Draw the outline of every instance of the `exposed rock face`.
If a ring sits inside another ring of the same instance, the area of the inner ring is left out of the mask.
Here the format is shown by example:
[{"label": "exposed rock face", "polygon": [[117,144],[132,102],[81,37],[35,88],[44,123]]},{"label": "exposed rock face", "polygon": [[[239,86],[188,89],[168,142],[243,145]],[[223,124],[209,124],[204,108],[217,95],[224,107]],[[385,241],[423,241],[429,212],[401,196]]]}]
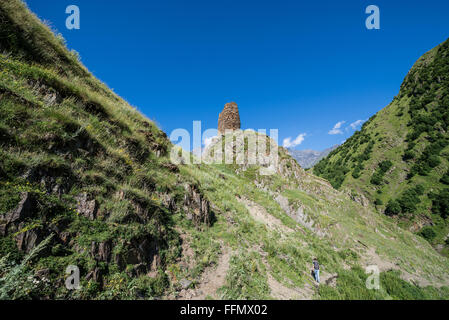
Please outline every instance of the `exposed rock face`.
[{"label": "exposed rock face", "polygon": [[86,275],[85,279],[88,281],[91,279],[96,282],[100,283],[101,287],[103,285],[103,281],[102,274],[100,268],[96,267]]},{"label": "exposed rock face", "polygon": [[211,221],[213,217],[210,208],[210,204],[208,200],[203,196],[196,186],[193,186],[189,184],[184,185],[186,192],[184,199],[184,203],[185,209],[188,212],[187,217],[189,219],[193,219],[196,226],[200,226],[202,224],[211,225]]},{"label": "exposed rock face", "polygon": [[316,234],[320,237],[326,236],[323,232],[314,226],[315,222],[305,213],[303,208],[301,205],[297,208],[295,208],[290,204],[288,199],[282,195],[278,195],[278,196],[274,198],[275,200],[285,212],[288,215],[304,227],[308,229]]},{"label": "exposed rock face", "polygon": [[82,214],[91,220],[95,220],[98,208],[98,207],[97,203],[95,199],[89,201],[89,197],[87,193],[82,193],[76,197],[77,203],[77,211],[81,214]]},{"label": "exposed rock face", "polygon": [[235,102],[232,102],[225,104],[223,111],[219,114],[218,125],[218,132],[222,134],[224,134],[226,129],[227,130],[236,130],[240,129],[240,120],[238,108],[237,104]]},{"label": "exposed rock face", "polygon": [[214,137],[212,141],[204,150],[202,156],[202,160],[206,163],[225,163],[229,164],[234,163],[239,165],[235,172],[238,173],[246,170],[251,166],[256,165],[260,166],[259,174],[264,175],[271,174],[278,171],[279,157],[276,151],[278,147],[275,141],[264,134],[260,134],[250,129],[247,130],[235,130],[229,133],[221,135],[220,137]]},{"label": "exposed rock face", "polygon": [[35,208],[36,202],[32,195],[28,192],[21,192],[21,199],[16,209],[13,210],[7,213],[2,217],[0,215],[0,236],[4,236],[8,233],[8,229],[12,229],[17,231],[17,225],[22,222],[26,218],[31,217]]},{"label": "exposed rock face", "polygon": [[[63,194],[68,192],[72,187],[76,179],[71,170],[68,166],[61,165],[61,166],[50,166],[41,164],[31,168],[25,172],[22,176],[22,178],[32,183],[38,183],[49,193],[55,194],[59,196]],[[51,142],[46,141],[47,144]]]},{"label": "exposed rock face", "polygon": [[[46,232],[38,229],[39,228],[34,228],[36,229],[32,229],[20,232],[19,234],[15,236],[16,243],[19,250],[28,253],[37,245],[47,236]],[[20,223],[18,227],[20,230],[24,229],[26,225],[22,222],[23,223]]]},{"label": "exposed rock face", "polygon": [[110,241],[106,241],[98,244],[96,242],[92,242],[91,245],[91,252],[90,250],[91,255],[95,260],[105,262],[109,262],[111,259],[112,246],[112,242]]},{"label": "exposed rock face", "polygon": [[349,190],[346,190],[346,192],[351,199],[356,202],[360,204],[365,207],[368,207],[369,205],[369,200],[362,194],[358,194],[353,192]]},{"label": "exposed rock face", "polygon": [[23,192],[22,194],[21,192],[21,199],[19,203],[17,208],[6,215],[6,219],[8,223],[13,223],[22,221],[25,218],[30,216],[34,206],[34,200],[31,195],[27,192]]},{"label": "exposed rock face", "polygon": [[27,83],[32,87],[32,89],[42,95],[44,100],[45,104],[49,106],[53,106],[62,102],[63,98],[59,92],[44,83],[40,81],[31,80]]}]

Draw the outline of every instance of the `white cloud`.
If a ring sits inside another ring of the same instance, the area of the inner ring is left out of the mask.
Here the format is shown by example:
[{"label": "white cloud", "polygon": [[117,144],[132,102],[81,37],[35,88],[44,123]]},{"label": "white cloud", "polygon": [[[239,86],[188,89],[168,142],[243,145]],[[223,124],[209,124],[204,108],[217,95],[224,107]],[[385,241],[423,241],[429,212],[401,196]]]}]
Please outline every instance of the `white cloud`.
[{"label": "white cloud", "polygon": [[349,126],[354,130],[355,130],[367,120],[356,120],[356,121],[350,124]]},{"label": "white cloud", "polygon": [[292,139],[291,137],[285,138],[283,141],[283,147],[287,148],[291,148],[301,144],[303,142],[306,135],[306,133],[302,133],[298,135],[295,140],[292,141],[291,139]]},{"label": "white cloud", "polygon": [[339,121],[341,122],[337,122],[334,126],[328,133],[328,134],[332,135],[341,134],[343,133],[341,129],[341,126],[347,121]]}]

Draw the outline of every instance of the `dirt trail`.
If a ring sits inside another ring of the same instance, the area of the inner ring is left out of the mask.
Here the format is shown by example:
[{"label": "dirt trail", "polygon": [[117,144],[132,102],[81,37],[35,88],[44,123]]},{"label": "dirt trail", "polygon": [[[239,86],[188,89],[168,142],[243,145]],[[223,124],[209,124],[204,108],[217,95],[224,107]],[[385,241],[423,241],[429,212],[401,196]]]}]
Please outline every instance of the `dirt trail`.
[{"label": "dirt trail", "polygon": [[216,291],[225,284],[226,277],[229,266],[230,259],[232,255],[232,252],[230,248],[224,247],[222,250],[222,254],[220,255],[216,266],[210,267],[206,269],[203,273],[199,284],[195,290],[195,295],[191,298],[194,300],[203,300],[209,296],[215,299],[221,298],[218,296]]},{"label": "dirt trail", "polygon": [[233,253],[231,249],[222,245],[221,253],[218,258],[217,264],[213,266],[207,267],[203,272],[195,288],[189,289],[185,289],[181,290],[177,296],[172,298],[180,300],[203,300],[209,297],[216,299],[220,299],[220,298],[216,291],[225,284],[226,277],[229,266],[230,258]]},{"label": "dirt trail", "polygon": [[[304,273],[307,277],[311,277],[305,283],[303,288],[291,288],[278,281],[273,277],[271,268],[266,258],[266,254],[259,246],[258,248],[254,248],[262,257],[263,262],[267,269],[267,281],[271,291],[271,296],[276,299],[283,300],[312,300],[317,290],[318,286],[313,279],[312,275]],[[278,219],[267,212],[266,209],[256,203],[244,198],[238,200],[244,204],[253,218],[257,221],[265,224],[269,229],[278,231],[282,234],[286,234],[295,231],[286,226]],[[330,285],[335,285],[337,274],[330,274],[326,272],[320,273],[321,278],[321,282]]]},{"label": "dirt trail", "polygon": [[[271,296],[275,299],[284,300],[312,300],[319,286],[314,280],[311,274],[305,276],[311,278],[306,280],[303,288],[294,288],[288,287],[278,281],[273,277],[271,273],[271,269],[267,261],[264,258],[263,261],[267,268],[267,272],[268,284],[270,288],[271,292]],[[325,285],[335,286],[338,275],[320,271],[320,278],[321,284],[327,284]]]},{"label": "dirt trail", "polygon": [[[271,292],[270,296],[275,299],[280,300],[312,300],[319,286],[315,281],[312,275],[305,271],[297,276],[304,276],[306,280],[302,288],[292,286],[288,286],[278,281],[273,275],[274,273],[267,259],[267,254],[260,245],[253,247],[253,250],[260,254],[263,263],[267,271],[267,282]],[[330,274],[326,272],[321,272],[320,274],[321,282],[331,286],[335,286],[338,274]],[[291,282],[288,279],[287,282]]]},{"label": "dirt trail", "polygon": [[279,282],[272,276],[270,272],[267,272],[268,284],[270,288],[271,292],[271,296],[275,299],[282,300],[311,300],[315,292],[314,288],[310,285],[306,283],[303,288],[290,288]]}]

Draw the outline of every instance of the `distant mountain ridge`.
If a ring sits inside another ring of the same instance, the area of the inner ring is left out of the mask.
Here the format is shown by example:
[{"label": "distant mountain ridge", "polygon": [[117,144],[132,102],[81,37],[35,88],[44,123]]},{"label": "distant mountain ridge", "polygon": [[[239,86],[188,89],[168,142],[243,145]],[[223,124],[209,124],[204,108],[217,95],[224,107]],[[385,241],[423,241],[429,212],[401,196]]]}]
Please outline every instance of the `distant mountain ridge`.
[{"label": "distant mountain ridge", "polygon": [[311,150],[312,149],[300,150],[288,149],[288,151],[293,158],[300,164],[300,166],[306,169],[312,167],[322,159],[326,157],[330,152],[336,149],[340,145],[335,145],[331,147],[321,151]]}]

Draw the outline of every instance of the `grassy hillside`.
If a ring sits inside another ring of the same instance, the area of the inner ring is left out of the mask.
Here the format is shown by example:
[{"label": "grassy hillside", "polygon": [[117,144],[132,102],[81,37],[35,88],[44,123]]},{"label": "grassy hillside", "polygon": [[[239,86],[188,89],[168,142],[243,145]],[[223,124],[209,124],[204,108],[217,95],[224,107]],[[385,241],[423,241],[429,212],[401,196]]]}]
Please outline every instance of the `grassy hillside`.
[{"label": "grassy hillside", "polygon": [[[387,218],[355,202],[346,194],[333,189],[327,181],[306,172],[280,147],[280,163],[274,175],[260,175],[258,166],[229,164],[174,165],[169,158],[172,146],[161,130],[90,74],[59,39],[17,0],[0,3],[0,261],[0,299],[34,298],[39,299],[168,299],[187,298],[280,299],[437,299],[449,297],[448,259],[437,254],[425,240],[399,228]],[[377,264],[382,272],[380,290],[368,290],[365,286],[364,266]],[[76,264],[80,271],[81,289],[66,290],[66,267]],[[316,287],[310,274],[311,259],[316,256],[321,261],[323,285]]]},{"label": "grassy hillside", "polygon": [[[34,269],[43,270],[45,277],[58,288],[56,292],[30,291],[29,296],[64,296],[69,294],[64,286],[65,268],[70,264],[78,265],[84,277],[88,272],[98,285],[86,285],[80,297],[95,297],[108,286],[97,286],[114,280],[106,277],[123,273],[136,277],[133,289],[122,293],[131,294],[140,286],[148,286],[151,294],[161,294],[166,282],[166,275],[160,269],[179,255],[180,244],[179,236],[173,227],[171,207],[185,198],[191,198],[196,187],[196,181],[187,177],[179,182],[178,168],[169,162],[168,155],[170,143],[163,132],[92,76],[51,32],[16,0],[1,3],[2,54],[0,58],[0,145],[0,179],[1,245],[2,256],[8,252],[16,263],[36,245],[50,235],[54,235],[48,249],[39,256]],[[154,278],[138,279],[138,274],[154,272]],[[114,297],[107,290],[101,297]],[[191,186],[188,191],[183,184]]]},{"label": "grassy hillside", "polygon": [[365,196],[380,211],[388,215],[397,217],[402,225],[414,231],[419,231],[434,244],[443,243],[447,238],[448,230],[445,221],[448,215],[449,151],[449,39],[425,54],[417,61],[404,80],[399,93],[389,105],[370,118],[363,126],[361,130],[357,132],[342,145],[314,167],[314,173],[328,179],[335,188],[348,188],[353,193]]}]

